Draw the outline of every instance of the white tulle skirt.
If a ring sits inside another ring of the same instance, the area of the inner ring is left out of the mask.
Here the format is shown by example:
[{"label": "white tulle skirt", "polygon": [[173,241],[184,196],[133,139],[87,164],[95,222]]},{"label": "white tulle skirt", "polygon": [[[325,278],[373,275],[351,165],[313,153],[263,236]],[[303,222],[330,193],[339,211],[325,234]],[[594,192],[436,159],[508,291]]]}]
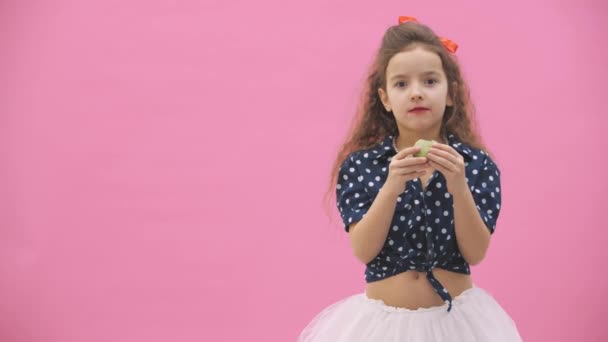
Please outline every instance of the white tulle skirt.
[{"label": "white tulle skirt", "polygon": [[355,342],[359,341],[406,342],[437,342],[441,341],[458,342],[511,342],[522,341],[515,323],[505,311],[490,294],[481,288],[474,286],[452,299],[452,310],[447,313],[447,304],[427,308],[411,309],[388,306],[381,300],[369,298],[364,292],[343,299],[323,309],[303,330],[298,338],[298,342]]}]

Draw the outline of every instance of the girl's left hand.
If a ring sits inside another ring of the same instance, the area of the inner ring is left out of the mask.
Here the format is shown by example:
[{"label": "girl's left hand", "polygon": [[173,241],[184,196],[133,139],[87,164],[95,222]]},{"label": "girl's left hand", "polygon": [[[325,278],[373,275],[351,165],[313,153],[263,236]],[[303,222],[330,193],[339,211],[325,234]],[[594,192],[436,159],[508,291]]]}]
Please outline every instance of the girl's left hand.
[{"label": "girl's left hand", "polygon": [[469,189],[466,180],[464,159],[458,152],[448,145],[435,142],[426,156],[430,165],[431,166],[442,173],[446,179],[448,190],[452,194]]}]

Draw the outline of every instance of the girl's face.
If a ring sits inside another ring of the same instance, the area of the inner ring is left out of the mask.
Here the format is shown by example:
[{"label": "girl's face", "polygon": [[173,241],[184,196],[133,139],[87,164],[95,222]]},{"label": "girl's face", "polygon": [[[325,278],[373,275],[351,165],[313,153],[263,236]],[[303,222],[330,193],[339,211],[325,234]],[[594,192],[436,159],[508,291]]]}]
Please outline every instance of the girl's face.
[{"label": "girl's face", "polygon": [[[378,89],[379,95],[387,111],[392,111],[398,125],[400,134],[410,132],[434,138],[439,134],[443,115],[446,105],[452,106],[452,100],[448,93],[448,81],[444,73],[440,57],[436,54],[419,47],[417,47],[409,51],[400,52],[391,58],[388,64],[386,74],[386,92],[383,88]],[[422,106],[427,110],[413,110]]]}]

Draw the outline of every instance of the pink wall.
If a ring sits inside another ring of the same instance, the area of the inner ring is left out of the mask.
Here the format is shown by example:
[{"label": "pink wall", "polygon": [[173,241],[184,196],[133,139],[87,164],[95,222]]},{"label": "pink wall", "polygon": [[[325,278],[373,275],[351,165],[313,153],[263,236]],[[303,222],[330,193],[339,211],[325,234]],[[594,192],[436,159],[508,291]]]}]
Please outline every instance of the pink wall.
[{"label": "pink wall", "polygon": [[127,1],[7,0],[0,2],[0,189],[0,342],[241,341],[292,341],[315,313],[336,300],[363,290],[363,266],[355,261],[335,210],[331,223],[324,214],[321,200],[333,155],[350,121],[365,71],[386,27],[395,23],[399,15],[413,15],[461,45],[458,54],[475,99],[483,136],[496,155],[503,174],[503,208],[488,256],[473,272],[475,283],[491,292],[516,321],[526,341],[608,341],[608,278],[604,274],[608,252],[605,219],[606,207],[606,103],[608,6],[600,1],[484,1],[368,2],[307,0],[289,4],[285,1]]}]

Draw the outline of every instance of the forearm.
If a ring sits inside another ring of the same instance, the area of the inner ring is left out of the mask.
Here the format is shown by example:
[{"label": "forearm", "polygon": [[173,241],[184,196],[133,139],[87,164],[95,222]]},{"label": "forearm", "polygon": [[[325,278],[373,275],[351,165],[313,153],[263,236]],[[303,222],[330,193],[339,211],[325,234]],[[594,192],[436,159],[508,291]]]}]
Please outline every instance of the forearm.
[{"label": "forearm", "polygon": [[457,242],[460,252],[465,260],[471,265],[479,264],[483,259],[489,246],[490,238],[490,233],[479,213],[472,195],[466,185],[461,191],[457,191],[453,194],[454,212],[454,220]]},{"label": "forearm", "polygon": [[382,187],[366,214],[356,225],[356,228],[350,232],[351,237],[350,239],[353,251],[356,257],[361,261],[366,264],[375,258],[382,248],[386,240],[391,222],[394,215],[398,195]]}]

